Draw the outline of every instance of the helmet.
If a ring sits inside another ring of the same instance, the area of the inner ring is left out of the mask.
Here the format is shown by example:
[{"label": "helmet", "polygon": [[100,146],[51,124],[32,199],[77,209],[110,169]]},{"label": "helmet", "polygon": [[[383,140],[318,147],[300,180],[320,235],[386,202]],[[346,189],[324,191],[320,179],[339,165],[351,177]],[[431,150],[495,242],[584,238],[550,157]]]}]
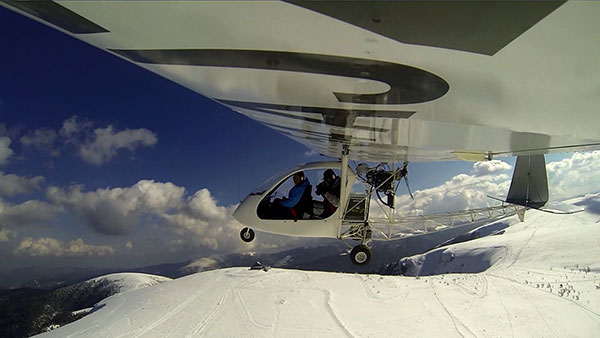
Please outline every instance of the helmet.
[{"label": "helmet", "polygon": [[325,178],[329,178],[328,177],[333,179],[333,178],[337,177],[336,176],[333,170],[332,169],[328,169],[323,173],[323,177]]}]

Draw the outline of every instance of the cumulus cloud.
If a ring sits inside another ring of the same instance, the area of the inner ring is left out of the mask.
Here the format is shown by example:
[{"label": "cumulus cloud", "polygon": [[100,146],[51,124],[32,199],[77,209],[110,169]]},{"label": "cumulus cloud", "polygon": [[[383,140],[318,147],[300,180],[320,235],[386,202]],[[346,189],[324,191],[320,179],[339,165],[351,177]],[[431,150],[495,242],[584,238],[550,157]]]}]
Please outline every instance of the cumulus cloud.
[{"label": "cumulus cloud", "polygon": [[138,129],[126,129],[122,131],[114,131],[112,124],[107,127],[95,129],[93,135],[90,140],[80,146],[79,151],[80,157],[85,161],[91,164],[97,165],[105,163],[115,156],[119,150],[124,149],[132,151],[141,146],[153,146],[157,141],[157,136],[152,132],[144,128]]},{"label": "cumulus cloud", "polygon": [[170,183],[160,183],[149,180],[143,180],[128,188],[98,189],[96,191],[84,192],[81,185],[71,186],[67,191],[57,187],[48,187],[47,194],[48,199],[57,205],[61,206],[82,218],[97,231],[104,234],[117,235],[130,233],[139,221],[139,217],[143,214],[159,214],[180,206],[185,189]]},{"label": "cumulus cloud", "polygon": [[106,245],[93,245],[87,244],[80,238],[72,241],[66,244],[62,241],[50,237],[35,239],[28,237],[23,239],[14,251],[14,254],[30,256],[53,256],[57,257],[66,256],[103,256],[113,254],[115,250],[111,247]]},{"label": "cumulus cloud", "polygon": [[226,220],[226,208],[221,206],[217,206],[216,201],[212,197],[208,189],[201,189],[195,193],[192,197],[187,200],[186,205],[186,210],[191,217],[212,221],[222,221]]},{"label": "cumulus cloud", "polygon": [[70,140],[77,135],[81,134],[92,129],[93,127],[93,123],[87,120],[83,120],[75,115],[70,118],[64,121],[59,133],[62,137]]},{"label": "cumulus cloud", "polygon": [[16,236],[16,232],[8,229],[2,228],[0,228],[0,242],[6,242],[15,237]]},{"label": "cumulus cloud", "polygon": [[13,174],[5,174],[0,170],[0,197],[9,197],[17,195],[31,192],[31,191],[39,189],[41,184],[44,180],[43,176],[38,176],[30,178],[20,176]]},{"label": "cumulus cloud", "polygon": [[131,187],[106,189],[98,189],[94,191],[85,191],[82,185],[74,185],[67,189],[48,187],[46,195],[51,202],[83,220],[99,233],[113,235],[131,234],[142,222],[149,222],[156,225],[159,230],[171,232],[182,238],[167,243],[167,249],[171,251],[186,250],[193,248],[208,248],[212,250],[228,251],[251,247],[255,244],[245,244],[239,238],[239,232],[242,227],[231,215],[237,206],[220,206],[207,189],[202,189],[187,197],[184,189],[169,182],[163,183],[143,179]]},{"label": "cumulus cloud", "polygon": [[551,199],[563,199],[600,191],[600,151],[575,153],[569,158],[564,159],[560,161],[548,163],[547,168]]},{"label": "cumulus cloud", "polygon": [[[398,213],[406,215],[431,214],[444,212],[479,208],[494,205],[498,203],[486,197],[489,195],[503,197],[507,194],[510,184],[511,176],[501,172],[511,169],[510,164],[497,160],[485,162],[478,162],[473,164],[471,175],[465,174],[460,174],[436,187],[422,190],[418,190],[413,193],[414,201],[407,195],[398,196],[396,200],[396,209]],[[374,206],[373,211],[379,209]]]},{"label": "cumulus cloud", "polygon": [[[487,195],[505,198],[509,190],[512,176],[511,167],[507,162],[495,160],[491,161],[474,163],[470,174],[460,174],[438,186],[433,188],[415,191],[413,200],[407,195],[398,196],[396,200],[397,211],[401,214],[413,215],[418,214],[431,214],[443,212],[479,208],[497,204],[497,202],[489,199]],[[600,191],[600,151],[574,153],[570,157],[560,161],[547,163],[546,167],[551,201],[561,200],[572,197]],[[373,205],[372,212],[377,212],[378,207]]]},{"label": "cumulus cloud", "polygon": [[14,153],[12,149],[10,147],[11,141],[9,137],[3,136],[1,137],[0,138],[0,165],[4,165],[8,162],[8,158]]},{"label": "cumulus cloud", "polygon": [[54,218],[59,211],[57,207],[45,202],[36,200],[31,200],[19,204],[13,205],[0,200],[0,225],[15,228],[38,225],[42,224],[47,221]]},{"label": "cumulus cloud", "polygon": [[[182,244],[206,247],[215,250],[230,251],[241,247],[242,243],[239,237],[239,231],[243,226],[234,219],[231,215],[235,209],[235,205],[234,207],[225,208],[223,216],[224,220],[220,221],[211,221],[195,217],[186,213],[163,214],[162,217],[172,229],[174,231],[188,240],[183,243],[170,242],[171,250],[175,252],[175,244]],[[254,245],[254,241],[250,246]]]},{"label": "cumulus cloud", "polygon": [[[140,147],[151,147],[157,143],[157,135],[148,129],[143,128],[118,130],[112,125],[102,128],[95,127],[93,122],[75,115],[63,122],[59,130],[44,128],[29,131],[19,139],[21,146],[34,149],[58,157],[64,151],[70,152],[74,151],[85,162],[95,165],[100,165],[109,161],[117,155],[119,151],[126,150],[133,153]],[[9,149],[10,139],[0,138],[0,166],[13,152]]]},{"label": "cumulus cloud", "polygon": [[53,156],[60,156],[60,151],[56,148],[55,144],[57,137],[57,132],[54,130],[46,128],[42,128],[34,131],[30,131],[25,135],[20,138],[20,143],[24,146],[33,148],[41,152],[47,153]]},{"label": "cumulus cloud", "polygon": [[512,169],[512,166],[505,162],[498,160],[490,160],[492,161],[478,162],[474,163],[472,173],[475,176],[484,176],[489,175],[495,173],[499,171],[506,171]]}]

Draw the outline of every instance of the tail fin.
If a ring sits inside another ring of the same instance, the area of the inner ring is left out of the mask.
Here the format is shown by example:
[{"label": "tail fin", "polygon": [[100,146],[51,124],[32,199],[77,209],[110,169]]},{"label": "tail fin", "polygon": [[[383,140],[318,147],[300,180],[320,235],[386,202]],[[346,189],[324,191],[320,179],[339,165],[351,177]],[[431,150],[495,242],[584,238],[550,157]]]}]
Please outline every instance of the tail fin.
[{"label": "tail fin", "polygon": [[548,190],[548,185],[544,154],[540,155],[526,155],[518,156],[515,167],[509,192],[506,201],[510,203],[532,208],[539,209],[547,203],[549,197]]}]

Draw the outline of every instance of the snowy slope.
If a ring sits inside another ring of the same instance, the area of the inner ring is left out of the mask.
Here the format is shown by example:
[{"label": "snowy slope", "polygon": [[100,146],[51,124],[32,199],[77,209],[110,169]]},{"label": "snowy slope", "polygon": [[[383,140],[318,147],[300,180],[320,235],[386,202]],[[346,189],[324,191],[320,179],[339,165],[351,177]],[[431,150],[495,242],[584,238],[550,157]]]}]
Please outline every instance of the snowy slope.
[{"label": "snowy slope", "polygon": [[[598,337],[600,333],[600,218],[597,208],[588,208],[589,212],[566,216],[529,211],[525,222],[515,224],[505,229],[504,233],[442,248],[403,261],[412,264],[408,272],[420,277],[367,275],[272,269],[267,272],[236,268],[207,271],[150,287],[131,291],[108,298],[103,308],[73,323],[45,334],[41,337],[190,337],[197,336],[240,337],[341,336],[382,337],[387,336],[427,337]],[[461,271],[484,271],[479,273],[447,273]]]},{"label": "snowy slope", "polygon": [[172,281],[172,279],[167,277],[141,273],[116,273],[95,278],[88,281],[97,282],[108,281],[110,282],[119,288],[119,293],[122,293],[138,289],[156,285],[165,282]]}]

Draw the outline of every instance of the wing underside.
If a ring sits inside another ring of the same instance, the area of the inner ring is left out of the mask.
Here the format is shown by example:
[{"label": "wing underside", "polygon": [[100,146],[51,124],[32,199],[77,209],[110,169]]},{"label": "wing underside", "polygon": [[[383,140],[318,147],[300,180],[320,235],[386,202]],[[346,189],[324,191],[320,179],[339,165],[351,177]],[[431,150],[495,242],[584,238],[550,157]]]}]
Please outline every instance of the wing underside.
[{"label": "wing underside", "polygon": [[321,1],[263,2],[83,1],[26,2],[1,0],[0,4],[53,27],[206,96],[303,144],[321,154],[338,158],[344,146],[349,148],[351,158],[372,161],[401,161],[482,160],[493,156],[542,154],[550,152],[600,149],[599,117],[600,97],[600,36],[600,4],[592,2],[468,1],[440,2],[335,2]]}]

